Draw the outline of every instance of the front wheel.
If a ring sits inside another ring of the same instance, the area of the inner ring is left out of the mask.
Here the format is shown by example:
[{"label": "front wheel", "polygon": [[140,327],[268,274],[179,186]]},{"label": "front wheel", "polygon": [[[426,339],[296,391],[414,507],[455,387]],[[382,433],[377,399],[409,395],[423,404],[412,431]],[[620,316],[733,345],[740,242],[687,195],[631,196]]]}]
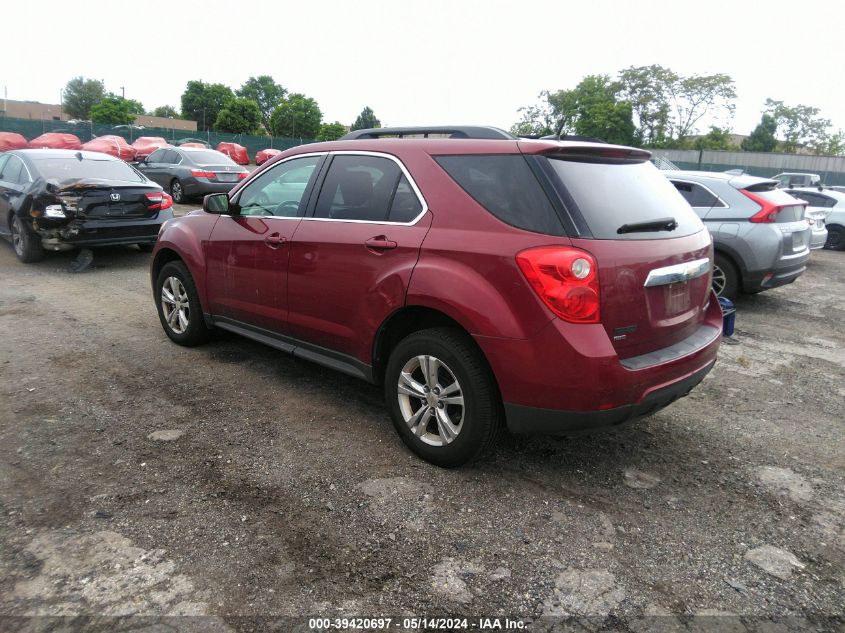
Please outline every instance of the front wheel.
[{"label": "front wheel", "polygon": [[460,331],[448,328],[438,328],[419,331],[403,339],[390,355],[385,376],[385,397],[397,432],[408,447],[420,457],[439,466],[456,467],[476,458],[494,446],[504,425],[503,409],[498,389],[488,365],[474,342]]},{"label": "front wheel", "polygon": [[827,228],[828,234],[824,249],[835,250],[841,251],[845,249],[845,228],[837,226],[833,226],[829,225]]},{"label": "front wheel", "polygon": [[19,260],[24,263],[33,263],[41,260],[44,256],[44,251],[39,236],[31,229],[15,214],[13,214],[10,223],[10,229],[12,240],[12,244],[16,255]]},{"label": "front wheel", "polygon": [[170,339],[183,346],[195,346],[207,342],[211,329],[206,325],[202,309],[193,279],[185,265],[180,261],[173,261],[164,265],[157,278],[154,295],[160,320],[163,328]]}]

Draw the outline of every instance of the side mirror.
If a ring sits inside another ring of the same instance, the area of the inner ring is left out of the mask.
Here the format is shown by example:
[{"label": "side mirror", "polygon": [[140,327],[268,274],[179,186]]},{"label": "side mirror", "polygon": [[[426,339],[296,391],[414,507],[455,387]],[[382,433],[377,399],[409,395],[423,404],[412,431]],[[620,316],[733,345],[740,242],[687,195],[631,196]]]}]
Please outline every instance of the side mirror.
[{"label": "side mirror", "polygon": [[223,215],[231,215],[230,204],[228,194],[225,193],[207,194],[203,200],[203,210],[208,213]]}]

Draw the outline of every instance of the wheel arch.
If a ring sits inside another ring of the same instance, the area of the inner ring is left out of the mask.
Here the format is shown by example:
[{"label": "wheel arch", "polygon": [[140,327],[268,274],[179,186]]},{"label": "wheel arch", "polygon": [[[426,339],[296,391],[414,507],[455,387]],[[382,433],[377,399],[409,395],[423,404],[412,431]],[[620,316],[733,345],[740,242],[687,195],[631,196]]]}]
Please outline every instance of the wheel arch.
[{"label": "wheel arch", "polygon": [[476,346],[495,381],[496,377],[484,352],[477,344],[466,327],[445,313],[430,307],[418,305],[409,305],[401,308],[390,314],[382,323],[376,333],[373,344],[372,359],[373,381],[379,384],[383,383],[388,360],[392,351],[400,341],[412,333],[423,330],[440,327],[447,327],[461,331]]}]

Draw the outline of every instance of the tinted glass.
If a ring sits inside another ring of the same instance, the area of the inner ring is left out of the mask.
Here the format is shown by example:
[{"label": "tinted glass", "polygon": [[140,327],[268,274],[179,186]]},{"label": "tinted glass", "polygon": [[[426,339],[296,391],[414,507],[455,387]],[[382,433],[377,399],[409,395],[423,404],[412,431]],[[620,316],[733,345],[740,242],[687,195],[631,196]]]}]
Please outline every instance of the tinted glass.
[{"label": "tinted glass", "polygon": [[320,192],[315,211],[315,217],[351,220],[384,221],[388,219],[388,214],[393,196],[402,173],[399,167],[394,161],[384,158],[369,156],[342,155],[334,157]]},{"label": "tinted glass", "polygon": [[148,157],[147,162],[150,163],[159,163],[163,162],[165,155],[165,150],[160,149],[155,151]]},{"label": "tinted glass", "polygon": [[722,207],[724,206],[714,194],[702,186],[694,183],[677,181],[672,181],[675,187],[692,207],[701,208]]},{"label": "tinted glass", "polygon": [[[600,239],[650,239],[673,238],[693,234],[703,229],[702,222],[665,175],[649,162],[624,163],[598,162],[586,162],[551,158],[549,162],[572,198],[594,237]],[[624,225],[635,225],[672,217],[678,224],[673,231],[658,231],[618,233],[618,229]]]},{"label": "tinted glass", "polygon": [[130,166],[121,160],[98,160],[86,159],[81,161],[73,157],[63,158],[33,158],[36,168],[45,179],[54,179],[59,181],[79,178],[101,180],[114,180],[134,182],[144,182],[144,178]]},{"label": "tinted glass", "polygon": [[559,218],[537,179],[522,155],[465,155],[461,156],[442,156],[434,158],[440,165],[464,190],[493,215],[510,225],[530,231],[554,235],[563,235],[563,228]]},{"label": "tinted glass", "polygon": [[836,200],[830,197],[819,194],[800,191],[788,191],[789,194],[804,201],[808,202],[809,205],[819,207],[832,207],[836,205]]},{"label": "tinted glass", "polygon": [[305,207],[304,193],[308,190],[309,184],[316,174],[314,170],[322,157],[314,156],[290,160],[279,164],[266,171],[242,190],[237,201],[240,207],[240,214],[249,216],[266,215],[285,217],[300,217],[304,215]]},{"label": "tinted glass", "polygon": [[185,155],[189,160],[198,165],[236,165],[229,157],[219,152],[212,150],[197,150],[195,151],[185,152]]},{"label": "tinted glass", "polygon": [[19,184],[28,180],[22,161],[15,156],[9,156],[9,159],[3,167],[2,174],[0,174],[0,179],[8,183]]},{"label": "tinted glass", "polygon": [[0,153],[0,173],[1,175],[6,162],[8,159],[10,155]]},{"label": "tinted glass", "polygon": [[389,214],[389,220],[393,222],[409,222],[416,218],[422,211],[422,206],[418,197],[411,187],[409,182],[406,177],[402,175],[395,191]]}]

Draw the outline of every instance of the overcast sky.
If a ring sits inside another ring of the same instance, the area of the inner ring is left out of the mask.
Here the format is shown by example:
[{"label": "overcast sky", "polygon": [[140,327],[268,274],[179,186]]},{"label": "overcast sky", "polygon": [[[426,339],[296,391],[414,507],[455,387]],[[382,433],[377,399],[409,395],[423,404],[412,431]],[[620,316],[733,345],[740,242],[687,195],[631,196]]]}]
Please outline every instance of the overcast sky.
[{"label": "overcast sky", "polygon": [[747,134],[757,123],[766,97],[818,107],[838,127],[845,128],[845,53],[843,38],[845,3],[838,0],[788,2],[595,0],[581,1],[489,0],[323,0],[275,1],[237,0],[102,2],[53,2],[32,0],[3,4],[4,33],[0,80],[10,99],[57,103],[60,89],[76,74],[104,80],[107,90],[141,101],[147,109],[166,104],[178,107],[187,80],[224,83],[236,89],[250,75],[269,74],[289,90],[316,98],[326,121],[352,122],[365,105],[372,107],[384,126],[459,123],[489,124],[508,129],[519,117],[518,108],[535,103],[539,91],[572,88],[587,74],[611,74],[630,65],[661,64],[681,74],[726,73],[735,80],[738,96],[732,130]]}]

